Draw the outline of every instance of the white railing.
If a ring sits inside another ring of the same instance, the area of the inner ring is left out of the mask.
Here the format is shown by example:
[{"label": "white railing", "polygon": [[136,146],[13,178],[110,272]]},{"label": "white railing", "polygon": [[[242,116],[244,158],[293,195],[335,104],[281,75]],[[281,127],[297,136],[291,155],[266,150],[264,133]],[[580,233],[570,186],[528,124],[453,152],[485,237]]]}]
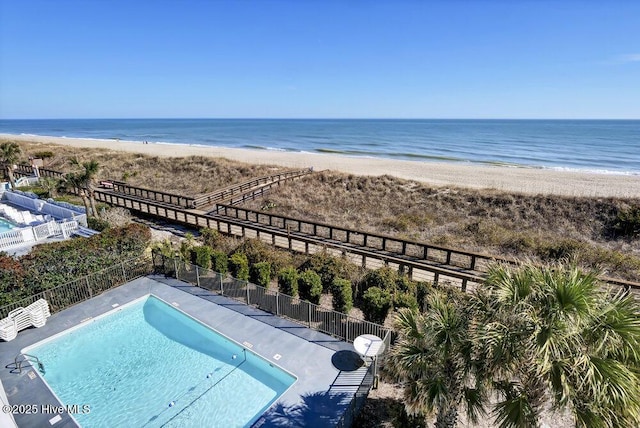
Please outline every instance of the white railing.
[{"label": "white railing", "polygon": [[39,177],[20,177],[22,178],[17,179],[15,183],[16,183],[16,187],[26,186],[30,186],[38,183]]},{"label": "white railing", "polygon": [[0,250],[14,246],[25,242],[22,234],[20,230],[11,230],[6,232],[0,233]]},{"label": "white railing", "polygon": [[79,225],[77,221],[68,221],[70,222],[59,223],[60,229],[62,233],[62,235],[66,238],[70,236],[72,232],[78,229]]},{"label": "white railing", "polygon": [[55,236],[62,236],[66,239],[80,227],[79,221],[74,220],[59,223],[55,221],[51,221],[37,226],[13,229],[6,232],[0,233],[0,251],[19,245],[42,240]]}]

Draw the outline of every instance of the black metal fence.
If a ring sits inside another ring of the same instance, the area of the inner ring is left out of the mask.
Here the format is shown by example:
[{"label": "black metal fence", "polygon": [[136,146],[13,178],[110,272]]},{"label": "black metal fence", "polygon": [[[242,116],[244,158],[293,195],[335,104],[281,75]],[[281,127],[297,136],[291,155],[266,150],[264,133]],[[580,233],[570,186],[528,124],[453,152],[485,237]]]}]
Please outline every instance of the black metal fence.
[{"label": "black metal fence", "polygon": [[168,258],[156,253],[153,258],[156,272],[181,280],[255,307],[278,316],[290,319],[307,327],[351,343],[359,335],[372,334],[384,339],[387,350],[390,345],[391,330],[381,325],[349,316],[345,314],[279,292],[279,291],[259,286],[250,282],[241,280],[200,267],[177,258]]},{"label": "black metal fence", "polygon": [[0,319],[6,317],[11,311],[20,307],[25,307],[41,298],[48,301],[51,313],[58,312],[68,307],[89,299],[113,288],[135,279],[152,273],[152,264],[149,258],[137,258],[136,259],[126,260],[107,268],[69,282],[43,291],[0,308]]},{"label": "black metal fence", "polygon": [[[389,349],[392,335],[392,331],[381,325],[351,317],[345,314],[263,287],[200,267],[176,258],[168,258],[156,253],[153,258],[155,271],[217,293],[268,312],[297,322],[307,327],[346,341],[352,342],[358,335],[373,334],[382,338],[385,343],[385,349]],[[377,375],[377,361],[374,360],[369,366],[366,373],[336,427],[342,428],[350,427],[363,406],[370,391],[375,383]]]}]

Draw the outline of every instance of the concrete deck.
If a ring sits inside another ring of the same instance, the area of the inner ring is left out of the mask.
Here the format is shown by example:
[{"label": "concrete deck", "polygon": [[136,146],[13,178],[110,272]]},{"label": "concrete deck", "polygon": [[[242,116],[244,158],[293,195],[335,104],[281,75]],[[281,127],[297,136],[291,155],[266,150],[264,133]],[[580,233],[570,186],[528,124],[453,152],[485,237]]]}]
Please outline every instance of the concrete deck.
[{"label": "concrete deck", "polygon": [[[283,427],[332,426],[337,423],[349,404],[366,372],[366,368],[350,344],[257,309],[176,280],[157,276],[138,279],[51,316],[44,327],[37,329],[33,328],[20,332],[17,338],[9,342],[0,342],[0,377],[11,405],[28,405],[33,414],[13,414],[19,427],[77,427],[75,420],[66,413],[50,412],[61,405],[31,366],[19,373],[12,372],[14,360],[22,349],[92,318],[113,310],[112,304],[122,305],[149,294],[171,303],[177,303],[180,310],[241,344],[248,343],[252,345],[249,349],[270,362],[294,374],[299,379],[255,422],[254,427]],[[50,422],[53,418],[58,419],[54,424]],[[274,359],[277,353],[282,357]]]}]

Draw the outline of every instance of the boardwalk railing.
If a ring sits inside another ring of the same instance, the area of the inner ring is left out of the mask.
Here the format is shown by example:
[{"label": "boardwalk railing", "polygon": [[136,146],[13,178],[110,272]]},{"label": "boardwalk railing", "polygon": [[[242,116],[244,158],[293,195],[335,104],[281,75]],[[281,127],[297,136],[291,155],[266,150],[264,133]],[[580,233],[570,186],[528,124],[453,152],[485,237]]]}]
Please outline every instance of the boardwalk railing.
[{"label": "boardwalk railing", "polygon": [[403,256],[425,260],[470,270],[484,272],[488,264],[495,261],[514,263],[515,260],[507,259],[474,252],[465,251],[413,241],[401,239],[395,237],[350,229],[323,223],[310,221],[228,205],[218,204],[216,213],[226,216],[278,228],[291,232],[296,232],[340,242],[388,252]]},{"label": "boardwalk railing", "polygon": [[193,197],[186,196],[135,186],[130,185],[126,183],[118,181],[110,181],[113,185],[113,191],[120,193],[139,197],[163,203],[165,203],[186,208],[194,208],[195,206]]},{"label": "boardwalk railing", "polygon": [[110,289],[135,279],[152,273],[152,265],[149,258],[138,258],[123,261],[107,268],[69,282],[43,291],[0,308],[0,319],[5,317],[14,309],[27,306],[41,298],[47,300],[52,313],[60,311],[75,304],[85,301]]},{"label": "boardwalk railing", "polygon": [[305,169],[290,171],[261,177],[239,184],[198,196],[194,201],[196,207],[210,206],[220,202],[231,200],[235,196],[249,191],[259,186],[264,186],[271,187],[271,185],[300,177],[309,174],[313,171],[312,168],[305,168]]},{"label": "boardwalk railing", "polygon": [[[21,176],[31,176],[35,175],[34,168],[30,165],[22,164],[18,164],[20,165],[16,165],[16,169],[14,170],[14,174]],[[38,173],[40,177],[62,178],[64,177],[64,173],[57,171],[44,168],[38,168]]]},{"label": "boardwalk railing", "polygon": [[[460,286],[465,291],[468,284],[477,285],[484,283],[484,274],[490,262],[518,263],[516,260],[438,246],[355,230],[346,229],[341,227],[262,212],[243,209],[233,206],[219,204],[212,213],[204,214],[188,210],[161,202],[109,191],[95,190],[96,199],[111,204],[197,228],[208,227],[229,235],[256,238],[276,246],[309,254],[326,249],[334,254],[347,256],[350,260],[365,267],[374,269],[383,265],[392,265],[418,280],[424,280],[436,283],[441,281]],[[599,277],[607,284],[624,288],[640,290],[640,283],[607,277]],[[239,188],[260,179],[234,186]],[[297,171],[301,173],[311,173],[310,169]],[[239,202],[236,197],[231,202]],[[253,193],[260,190],[254,188]]]},{"label": "boardwalk railing", "polygon": [[347,315],[261,286],[188,263],[178,259],[168,258],[156,252],[153,258],[154,265],[156,272],[181,280],[255,307],[278,316],[290,319],[307,327],[351,343],[358,336],[365,334],[372,334],[384,339],[387,349],[390,345],[391,335],[391,330],[381,325],[351,317]]}]

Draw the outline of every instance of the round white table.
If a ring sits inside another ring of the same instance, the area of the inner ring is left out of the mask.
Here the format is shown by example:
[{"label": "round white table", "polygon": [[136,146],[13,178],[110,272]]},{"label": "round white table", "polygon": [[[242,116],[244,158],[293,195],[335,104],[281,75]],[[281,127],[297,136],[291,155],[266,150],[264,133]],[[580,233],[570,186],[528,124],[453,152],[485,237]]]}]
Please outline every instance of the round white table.
[{"label": "round white table", "polygon": [[355,349],[357,353],[364,357],[369,358],[373,358],[381,354],[385,350],[385,345],[382,339],[374,335],[368,334],[356,337],[353,343]]}]

